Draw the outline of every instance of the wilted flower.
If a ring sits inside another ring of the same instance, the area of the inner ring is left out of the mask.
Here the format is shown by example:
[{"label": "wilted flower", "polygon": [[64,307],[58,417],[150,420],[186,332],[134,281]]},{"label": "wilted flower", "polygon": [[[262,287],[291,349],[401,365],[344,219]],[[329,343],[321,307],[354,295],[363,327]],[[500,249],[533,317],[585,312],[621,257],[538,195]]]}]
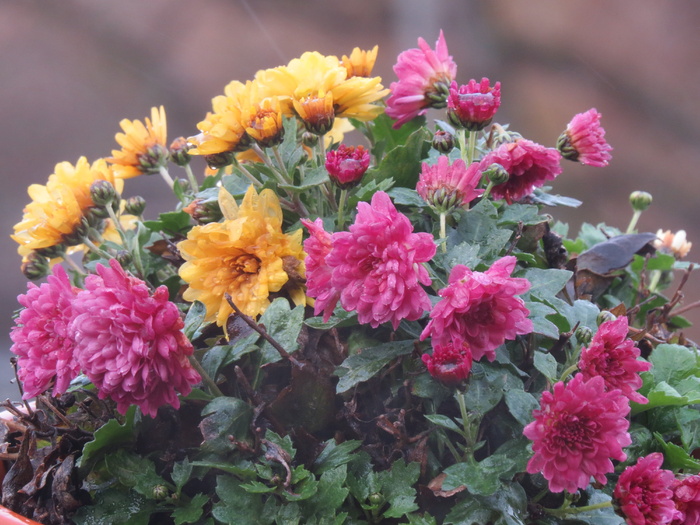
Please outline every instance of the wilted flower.
[{"label": "wilted flower", "polygon": [[116,177],[123,179],[128,179],[143,174],[149,174],[158,173],[159,169],[167,164],[170,156],[166,142],[167,138],[167,125],[164,107],[159,108],[152,107],[151,112],[151,118],[146,117],[143,124],[140,120],[131,121],[127,119],[120,120],[120,127],[124,131],[116,134],[115,139],[122,149],[112,151],[112,157],[105,159],[112,164]]},{"label": "wilted flower", "polygon": [[180,403],[177,393],[188,395],[192,386],[200,381],[200,376],[190,365],[188,358],[193,352],[192,345],[182,331],[184,325],[177,306],[168,300],[168,289],[164,286],[157,288],[152,296],[146,283],[127,274],[116,260],[111,259],[109,268],[97,264],[97,275],[88,275],[85,281],[85,289],[76,296],[73,302],[74,317],[69,329],[75,340],[75,356],[81,368],[96,388],[100,399],[110,398],[116,402],[118,412],[125,414],[130,405],[137,404],[145,414],[155,417],[160,406],[167,404],[179,409]]},{"label": "wilted flower", "polygon": [[449,54],[443,32],[441,31],[434,50],[421,38],[417,39],[419,48],[410,49],[400,53],[393,68],[398,78],[398,82],[393,82],[390,87],[391,94],[387,101],[386,114],[396,120],[394,127],[398,128],[410,120],[420,115],[424,115],[430,107],[437,108],[445,107],[449,86],[456,77],[457,67]]},{"label": "wilted flower", "polygon": [[447,212],[456,207],[465,207],[473,200],[482,194],[484,190],[477,190],[476,187],[480,181],[481,173],[474,164],[468,168],[463,160],[459,159],[450,164],[448,156],[441,155],[436,165],[431,166],[426,163],[422,163],[422,168],[416,188],[419,195],[431,206],[441,213]]},{"label": "wilted flower", "polygon": [[359,202],[355,223],[349,227],[349,232],[336,232],[332,239],[333,247],[325,262],[332,268],[332,286],[341,293],[340,302],[346,311],[357,311],[359,322],[376,328],[382,323],[390,321],[396,330],[402,319],[417,321],[430,306],[429,297],[421,285],[430,285],[431,280],[426,269],[422,264],[432,259],[436,251],[436,246],[431,235],[426,233],[413,233],[413,226],[408,218],[397,211],[387,194],[379,190],[372,198],[371,204]]},{"label": "wilted flower", "polygon": [[464,128],[470,131],[478,131],[484,128],[491,122],[501,104],[500,82],[496,82],[491,88],[489,79],[483,77],[479,84],[473,79],[467,84],[459,86],[456,82],[452,82],[449,89],[449,96],[447,100],[449,118],[451,123],[458,127]]},{"label": "wilted flower", "polygon": [[613,493],[613,498],[625,519],[629,525],[663,525],[671,523],[674,518],[678,516],[673,499],[674,492],[670,489],[675,481],[674,475],[671,471],[660,468],[663,462],[663,454],[657,452],[638,459],[636,464],[626,468],[620,476]]},{"label": "wilted flower", "polygon": [[689,475],[677,480],[670,487],[673,492],[673,498],[677,512],[675,519],[671,523],[671,525],[700,525],[700,475]]},{"label": "wilted flower", "polygon": [[586,380],[596,376],[602,376],[608,390],[619,389],[624,396],[637,403],[645,404],[649,401],[636,391],[642,386],[642,380],[638,372],[648,371],[651,367],[651,363],[638,360],[640,351],[632,340],[627,338],[628,328],[628,317],[622,316],[615,320],[601,323],[589,346],[583,348],[578,366],[581,373]]},{"label": "wilted flower", "polygon": [[[282,232],[282,213],[277,196],[269,189],[263,190],[259,196],[252,184],[247,191],[240,207],[226,190],[222,188],[219,195],[219,204],[225,220],[192,228],[188,234],[188,238],[178,244],[178,249],[186,262],[179,269],[180,277],[190,285],[183,295],[186,301],[201,301],[207,308],[207,321],[215,320],[219,326],[224,326],[228,316],[234,311],[224,296],[228,293],[236,305],[244,314],[255,317],[263,312],[270,303],[268,294],[280,291],[290,280],[284,263],[295,265],[300,273],[304,272],[303,262],[305,257],[301,243],[302,229],[288,235]],[[288,290],[296,304],[305,304],[305,295],[300,283],[292,283]]]},{"label": "wilted flower", "polygon": [[540,409],[533,412],[535,420],[524,427],[523,434],[533,442],[533,456],[528,462],[527,473],[541,473],[548,480],[550,492],[566,491],[572,493],[589,485],[591,477],[604,485],[607,481],[606,474],[613,472],[614,468],[611,459],[624,461],[627,457],[622,449],[632,442],[628,432],[629,422],[626,417],[630,410],[629,401],[617,391],[607,391],[602,377],[595,377],[587,381],[578,373],[569,383],[557,382],[552,392],[544,391],[540,401]]},{"label": "wilted flower", "polygon": [[350,146],[340,145],[338,149],[329,151],[326,155],[325,166],[332,181],[343,190],[354,186],[360,183],[362,177],[369,167],[370,159],[369,152],[365,150],[363,146]]},{"label": "wilted flower", "polygon": [[535,188],[543,186],[548,180],[552,180],[562,172],[560,164],[561,156],[557,150],[545,147],[526,139],[518,139],[513,142],[504,143],[495,150],[484,157],[480,163],[480,170],[485,170],[494,163],[500,164],[509,173],[509,179],[504,183],[496,185],[492,188],[491,194],[494,199],[505,199],[509,204],[531,194]]},{"label": "wilted flower", "polygon": [[600,124],[601,114],[593,107],[586,112],[575,115],[557,142],[557,148],[564,158],[584,164],[599,167],[607,166],[611,156],[609,152],[613,149],[605,140],[605,131]]},{"label": "wilted flower", "polygon": [[307,219],[301,219],[302,224],[309,230],[310,237],[303,242],[304,249],[307,254],[306,263],[307,293],[310,297],[315,298],[314,315],[319,315],[322,311],[324,323],[328,321],[340,297],[340,290],[335,289],[332,285],[332,270],[325,261],[332,248],[332,235],[324,230],[322,219],[318,218],[313,222]]},{"label": "wilted flower", "polygon": [[39,286],[29,282],[26,294],[18,296],[18,302],[24,307],[15,321],[16,326],[11,329],[10,337],[13,342],[11,352],[18,356],[18,376],[24,388],[23,399],[28,399],[43,393],[53,384],[53,395],[57,396],[66,392],[71,380],[79,374],[79,366],[74,357],[74,348],[73,333],[69,326],[73,316],[73,301],[79,289],[72,286],[64,269],[59,265],[55,265],[52,274]]},{"label": "wilted flower", "polygon": [[472,367],[472,354],[468,346],[465,344],[458,346],[451,344],[444,345],[438,344],[433,347],[432,354],[422,354],[422,360],[427,368],[429,373],[436,379],[448,386],[456,386],[468,377]]},{"label": "wilted flower", "polygon": [[692,246],[692,243],[687,241],[685,230],[678,230],[675,234],[668,230],[663,231],[660,228],[657,232],[657,239],[655,239],[653,243],[655,248],[663,253],[672,254],[677,259],[681,259],[687,256]]},{"label": "wilted flower", "polygon": [[463,265],[456,265],[450,273],[448,286],[439,291],[441,299],[433,308],[430,314],[431,320],[421,334],[421,340],[431,336],[433,344],[452,344],[458,346],[466,343],[470,347],[474,360],[479,360],[485,355],[492,362],[495,358],[495,349],[507,340],[514,340],[516,336],[531,333],[533,328],[532,321],[527,318],[529,312],[522,299],[516,296],[529,290],[530,282],[523,278],[514,278],[510,276],[516,264],[516,257],[506,256],[498,260],[485,272],[474,272]]}]

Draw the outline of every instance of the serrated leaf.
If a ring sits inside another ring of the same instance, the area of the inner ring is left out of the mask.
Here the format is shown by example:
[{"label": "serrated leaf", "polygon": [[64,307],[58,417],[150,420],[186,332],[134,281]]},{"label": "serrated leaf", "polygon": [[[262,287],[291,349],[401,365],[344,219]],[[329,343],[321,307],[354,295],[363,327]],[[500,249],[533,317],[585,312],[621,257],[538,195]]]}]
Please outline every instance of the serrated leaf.
[{"label": "serrated leaf", "polygon": [[184,233],[191,228],[191,216],[183,211],[178,211],[176,212],[170,212],[160,213],[158,221],[146,221],[142,224],[152,231],[163,231],[172,235]]},{"label": "serrated leaf", "polygon": [[128,409],[124,419],[124,423],[120,424],[116,419],[111,419],[105,424],[94,432],[93,440],[87,443],[83,446],[82,455],[78,460],[77,465],[80,469],[89,469],[92,464],[103,454],[111,450],[134,443],[136,439],[135,422],[136,407],[132,406]]},{"label": "serrated leaf", "polygon": [[660,382],[664,381],[673,386],[677,385],[680,381],[692,375],[700,375],[700,368],[698,365],[698,356],[697,352],[684,346],[672,344],[660,344],[653,351],[649,358],[652,365],[651,373],[656,381]]},{"label": "serrated leaf", "polygon": [[444,472],[447,476],[443,482],[443,490],[452,490],[464,485],[471,494],[485,496],[489,496],[497,492],[503,485],[502,477],[508,479],[512,476],[511,470],[515,465],[515,461],[504,455],[493,454],[477,464],[467,463],[459,463],[447,468]]},{"label": "serrated leaf", "polygon": [[347,466],[345,464],[326,471],[320,476],[318,490],[308,501],[303,504],[305,518],[309,518],[313,516],[318,518],[329,517],[335,517],[337,511],[341,506],[349,494],[349,489],[344,487],[347,474]]},{"label": "serrated leaf", "polygon": [[204,441],[202,445],[204,449],[216,453],[226,453],[231,451],[235,448],[228,436],[233,436],[242,441],[246,437],[252,416],[252,410],[250,406],[240,399],[231,397],[217,397],[202,410],[203,418],[199,425]]},{"label": "serrated leaf", "polygon": [[71,518],[76,525],[148,525],[152,514],[156,508],[155,502],[131,491],[119,490],[112,488],[104,491],[100,491],[95,494],[93,504],[80,507]]},{"label": "serrated leaf", "polygon": [[460,433],[463,431],[450,417],[444,415],[438,414],[425,414],[424,417],[429,421],[437,426]]},{"label": "serrated leaf", "polygon": [[337,445],[334,439],[325,442],[325,446],[314,462],[313,467],[315,472],[320,475],[329,470],[335,469],[350,462],[354,457],[353,452],[357,450],[362,443],[358,440],[351,440],[345,441]]},{"label": "serrated leaf", "polygon": [[555,309],[543,303],[536,301],[528,301],[524,304],[529,311],[529,318],[533,324],[533,332],[554,339],[558,339],[560,334],[560,329],[553,322],[545,317],[558,313]]},{"label": "serrated leaf", "polygon": [[676,471],[681,469],[685,471],[698,472],[700,469],[700,462],[690,456],[687,451],[677,445],[666,441],[662,435],[658,433],[654,433],[654,436],[657,442],[662,449],[664,456],[665,462],[667,462],[670,469]]},{"label": "serrated leaf", "polygon": [[173,463],[173,468],[171,473],[171,477],[175,485],[176,491],[179,494],[182,488],[189,480],[192,473],[193,467],[188,458],[186,457],[181,461]]},{"label": "serrated leaf", "polygon": [[349,357],[337,368],[334,374],[341,378],[335,389],[339,393],[345,392],[354,386],[370,379],[376,374],[387,364],[395,358],[412,352],[414,345],[414,341],[396,341],[364,349],[361,353],[356,354]]},{"label": "serrated leaf", "polygon": [[531,284],[530,290],[525,295],[530,295],[548,303],[561,291],[572,276],[572,272],[567,270],[553,269],[528,268],[520,277],[526,278]]},{"label": "serrated leaf", "polygon": [[184,332],[188,339],[192,340],[199,336],[198,332],[202,325],[206,316],[206,307],[201,301],[194,301],[190,307],[185,318],[184,325]]},{"label": "serrated leaf", "polygon": [[217,477],[216,494],[220,497],[220,502],[214,505],[212,512],[213,516],[222,523],[235,523],[238,525],[257,525],[262,511],[262,500],[260,495],[248,493],[241,487],[239,482],[234,478],[222,475]]},{"label": "serrated leaf", "polygon": [[172,517],[174,521],[175,525],[181,525],[198,522],[203,514],[203,507],[210,499],[208,495],[200,493],[194,496],[186,505],[178,507],[172,512]]},{"label": "serrated leaf", "polygon": [[538,206],[532,205],[527,205],[514,203],[509,206],[506,206],[498,219],[498,225],[514,225],[521,223],[525,226],[540,224],[540,223],[549,221],[546,216],[540,215]]},{"label": "serrated leaf", "polygon": [[531,394],[522,390],[512,389],[505,392],[505,401],[511,414],[518,422],[524,426],[531,422],[533,419],[532,411],[540,408],[539,403],[535,397]]},{"label": "serrated leaf", "polygon": [[530,199],[535,202],[549,206],[564,206],[576,208],[582,204],[582,201],[574,198],[558,195],[553,195],[546,193],[539,189],[535,189],[535,191],[530,195]]},{"label": "serrated leaf", "polygon": [[289,191],[299,193],[308,191],[316,187],[324,184],[330,181],[327,170],[322,166],[311,169],[305,172],[303,181],[299,184],[295,185],[285,184],[279,184],[279,188]]},{"label": "serrated leaf", "polygon": [[636,403],[631,403],[633,415],[658,407],[686,406],[689,401],[687,397],[680,394],[679,392],[664,381],[654,385],[649,391],[644,394],[649,403],[641,405]]},{"label": "serrated leaf", "polygon": [[105,464],[109,472],[118,482],[127,487],[148,498],[153,498],[153,491],[156,486],[166,486],[171,485],[155,472],[155,465],[153,461],[122,449],[116,452],[105,456]]},{"label": "serrated leaf", "polygon": [[415,501],[416,492],[413,486],[417,481],[420,474],[420,465],[417,463],[406,463],[401,459],[393,463],[390,470],[379,472],[378,477],[382,487],[381,491],[390,506],[383,514],[383,518],[399,518],[419,508]]},{"label": "serrated leaf", "polygon": [[[296,351],[299,347],[298,339],[302,326],[304,314],[304,307],[300,305],[291,310],[288,300],[284,298],[277,298],[268,307],[259,319],[259,323],[265,326],[268,334],[290,354]],[[261,346],[262,359],[263,363],[269,363],[278,361],[282,358],[279,353],[268,341],[264,341]]]},{"label": "serrated leaf", "polygon": [[426,202],[422,199],[415,189],[403,187],[394,187],[387,192],[396,206],[397,205],[412,206],[414,207],[423,208],[427,206]]}]

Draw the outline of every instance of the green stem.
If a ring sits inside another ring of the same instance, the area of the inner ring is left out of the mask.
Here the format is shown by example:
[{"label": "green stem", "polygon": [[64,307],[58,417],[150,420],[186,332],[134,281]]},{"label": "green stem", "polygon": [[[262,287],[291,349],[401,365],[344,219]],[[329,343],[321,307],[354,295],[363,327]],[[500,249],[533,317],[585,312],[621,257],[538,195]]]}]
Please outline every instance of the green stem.
[{"label": "green stem", "polygon": [[462,420],[463,434],[462,432],[465,442],[465,448],[463,458],[463,460],[471,463],[474,461],[473,456],[473,449],[474,443],[471,426],[471,420],[466,408],[465,397],[465,393],[457,391],[456,394]]},{"label": "green stem", "polygon": [[467,152],[467,161],[465,161],[468,167],[473,161],[475,155],[476,145],[476,138],[477,132],[472,130],[469,134]]},{"label": "green stem", "polygon": [[165,166],[160,166],[159,169],[159,173],[171,190],[173,190],[174,186],[174,182],[167,169]]},{"label": "green stem", "polygon": [[347,193],[348,193],[347,189],[341,189],[338,205],[337,224],[337,231],[341,231],[343,229],[345,220],[344,215],[344,211],[347,199]]},{"label": "green stem", "polygon": [[277,146],[273,146],[272,148],[273,154],[279,167],[280,171],[286,174],[288,179],[288,172],[283,160],[279,152],[279,148]]},{"label": "green stem", "polygon": [[632,234],[635,229],[637,223],[642,213],[641,211],[634,211],[634,213],[628,226],[626,232],[626,234]]},{"label": "green stem", "polygon": [[236,162],[236,166],[251,183],[257,188],[259,188],[263,186],[263,184],[258,180],[244,167],[242,163],[240,163]]},{"label": "green stem", "polygon": [[445,253],[447,252],[446,243],[446,215],[443,211],[439,214],[440,222],[440,237],[443,241],[441,245],[442,252]]},{"label": "green stem", "polygon": [[191,186],[194,193],[197,193],[199,190],[199,186],[197,181],[193,173],[190,165],[186,164],[184,167],[186,173]]},{"label": "green stem", "polygon": [[579,507],[571,507],[556,509],[543,508],[541,509],[552,516],[561,517],[572,514],[578,514],[586,512],[600,509],[605,508],[612,507],[612,502],[613,501],[609,500],[601,503],[585,506]]},{"label": "green stem", "polygon": [[459,143],[461,158],[468,167],[471,163],[469,160],[467,149],[468,150],[466,134],[467,132],[465,129],[461,128],[457,130],[458,145]]},{"label": "green stem", "polygon": [[86,275],[86,273],[83,269],[79,267],[75,261],[66,254],[63,255],[63,260],[75,271],[79,274],[82,275]]},{"label": "green stem", "polygon": [[559,381],[564,382],[569,375],[575,371],[578,367],[578,363],[577,363],[568,367],[562,374]]},{"label": "green stem", "polygon": [[273,163],[265,151],[256,144],[253,144],[252,148],[258,155],[262,160],[265,165],[275,174],[279,182],[286,184],[293,184],[284,171],[280,171]]},{"label": "green stem", "polygon": [[489,181],[487,186],[484,192],[481,197],[482,200],[487,199],[491,191],[494,186],[494,183],[491,181]]},{"label": "green stem", "polygon": [[318,135],[318,141],[316,145],[317,155],[317,160],[318,166],[324,166],[325,164],[326,153],[325,142],[325,135]]},{"label": "green stem", "polygon": [[651,273],[651,278],[649,284],[647,288],[650,293],[656,293],[662,274],[661,270],[653,270]]},{"label": "green stem", "polygon": [[224,397],[224,395],[218,387],[215,382],[203,368],[197,359],[192,355],[190,355],[189,358],[190,363],[192,366],[200,375],[204,384],[207,386],[211,394],[217,397]]},{"label": "green stem", "polygon": [[82,240],[85,245],[92,251],[97,254],[107,259],[111,259],[112,255],[98,247],[85,235]]},{"label": "green stem", "polygon": [[112,207],[108,205],[106,208],[110,219],[113,223],[121,237],[123,246],[130,252],[133,257],[133,263],[141,279],[145,281],[145,273],[138,244],[137,238],[134,236],[134,245],[133,247],[129,245],[129,240],[125,231],[122,226],[120,221]]}]

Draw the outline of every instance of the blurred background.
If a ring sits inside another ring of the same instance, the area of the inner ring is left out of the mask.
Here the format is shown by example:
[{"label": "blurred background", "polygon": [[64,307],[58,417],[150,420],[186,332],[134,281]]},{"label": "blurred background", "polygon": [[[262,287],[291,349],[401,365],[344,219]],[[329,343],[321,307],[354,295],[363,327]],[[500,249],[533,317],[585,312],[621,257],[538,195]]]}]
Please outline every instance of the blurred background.
[{"label": "blurred background", "polygon": [[[195,2],[182,0],[0,0],[0,132],[1,155],[0,274],[2,278],[0,305],[0,399],[20,397],[10,380],[8,335],[17,295],[27,290],[14,242],[8,237],[28,200],[26,189],[30,183],[44,184],[56,163],[86,157],[90,161],[110,155],[120,119],[144,119],[152,106],[165,105],[170,138],[192,135],[216,96],[230,80],[250,80],[258,69],[281,65],[309,50],[341,56],[357,46],[367,50],[379,43],[379,55],[374,71],[387,87],[395,78],[392,68],[398,53],[415,45],[419,36],[433,46],[441,28],[458,67],[458,82],[485,77],[502,82],[502,106],[496,119],[535,141],[551,147],[574,114],[596,107],[602,114],[608,141],[614,148],[610,167],[599,169],[564,161],[564,173],[553,183],[554,192],[584,201],[580,209],[550,209],[576,233],[582,221],[601,222],[624,229],[632,216],[627,197],[634,190],[649,191],[655,200],[638,225],[640,231],[687,229],[688,239],[696,244],[688,259],[700,260],[700,220],[698,167],[700,163],[700,2],[656,2],[635,9],[630,2],[589,0],[488,0],[342,0],[199,0]],[[176,203],[158,176],[127,180],[125,196],[140,194],[150,203],[145,216],[153,218]],[[694,275],[686,289],[687,303],[700,297],[700,274]],[[700,309],[686,315],[700,326]],[[693,327],[686,334],[700,340],[700,329]]]}]

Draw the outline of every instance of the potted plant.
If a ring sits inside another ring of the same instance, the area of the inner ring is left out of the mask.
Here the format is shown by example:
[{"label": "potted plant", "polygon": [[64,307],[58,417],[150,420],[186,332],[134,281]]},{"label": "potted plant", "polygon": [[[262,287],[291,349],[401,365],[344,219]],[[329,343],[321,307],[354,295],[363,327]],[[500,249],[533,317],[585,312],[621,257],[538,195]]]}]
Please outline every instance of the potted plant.
[{"label": "potted plant", "polygon": [[[652,199],[644,191],[631,194],[632,220],[624,231],[613,226],[584,224],[576,235],[552,217],[558,206],[577,206],[580,202],[551,192],[567,160],[604,168],[612,156],[596,109],[575,115],[553,148],[541,145],[494,121],[501,102],[500,83],[482,79],[460,84],[442,33],[433,49],[424,41],[400,54],[394,67],[398,79],[386,90],[372,72],[378,48],[337,58],[311,51],[283,66],[259,71],[252,81],[228,83],[192,136],[168,142],[165,109],[156,107],[145,120],[123,120],[110,158],[59,163],[45,185],[30,186],[31,200],[14,232],[26,277],[47,281],[27,286],[11,336],[24,405],[6,404],[3,457],[10,464],[2,486],[2,505],[41,523],[202,523],[446,523],[696,523],[700,506],[698,464],[700,380],[696,345],[684,337],[682,290],[694,266],[683,261],[690,248],[684,233],[639,233],[635,224]],[[121,196],[131,177],[160,176],[173,193],[174,210],[145,220],[143,198]],[[207,160],[206,177],[191,169],[193,156]],[[363,145],[349,145],[343,134],[358,129]],[[673,271],[684,273],[680,285],[669,288]],[[426,121],[427,110],[440,111],[433,124]]]}]

